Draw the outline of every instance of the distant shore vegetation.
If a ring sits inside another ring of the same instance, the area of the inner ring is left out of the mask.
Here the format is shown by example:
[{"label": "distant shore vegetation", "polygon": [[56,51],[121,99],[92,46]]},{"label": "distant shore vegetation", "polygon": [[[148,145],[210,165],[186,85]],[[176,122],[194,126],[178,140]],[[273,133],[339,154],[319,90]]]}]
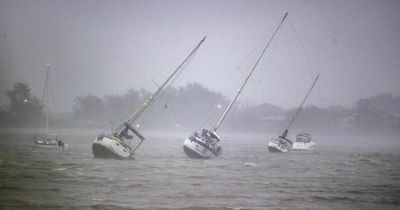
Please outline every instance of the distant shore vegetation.
[{"label": "distant shore vegetation", "polygon": [[[293,129],[311,132],[334,133],[340,132],[361,133],[400,133],[400,97],[391,94],[383,93],[372,97],[359,99],[350,109],[339,106],[324,108],[313,106],[304,107],[294,124]],[[145,113],[135,126],[151,130],[162,130],[183,131],[196,129],[213,125],[229,103],[229,99],[218,92],[212,91],[197,83],[191,83],[179,88],[169,87]],[[107,128],[117,126],[129,117],[145,100],[151,96],[150,92],[144,89],[130,89],[123,94],[97,96],[92,94],[77,96],[74,101],[73,112],[60,114],[49,108],[49,123],[59,128]],[[228,131],[249,132],[281,132],[294,113],[296,109],[285,109],[266,103],[253,106],[235,106],[223,125],[224,129]],[[17,82],[12,88],[5,93],[8,98],[8,104],[0,109],[0,127],[9,127],[36,128],[42,127],[45,120],[45,103],[32,94],[27,82]]]}]

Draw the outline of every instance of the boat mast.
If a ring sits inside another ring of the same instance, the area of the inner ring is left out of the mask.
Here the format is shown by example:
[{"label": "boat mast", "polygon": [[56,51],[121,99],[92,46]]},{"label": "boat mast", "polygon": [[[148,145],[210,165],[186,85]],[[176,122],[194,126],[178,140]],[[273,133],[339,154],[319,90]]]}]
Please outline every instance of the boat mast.
[{"label": "boat mast", "polygon": [[300,105],[296,111],[294,115],[290,121],[288,125],[281,136],[282,138],[286,139],[286,137],[288,133],[288,131],[290,127],[294,121],[298,114],[302,108],[305,102],[315,85],[319,77],[319,74],[318,74],[313,83],[311,87],[304,98],[303,99]]},{"label": "boat mast", "polygon": [[46,67],[46,77],[44,91],[43,95],[43,99],[45,104],[46,118],[46,133],[48,136],[49,132],[49,87],[50,71],[50,64],[47,64]]},{"label": "boat mast", "polygon": [[132,125],[131,124],[137,119],[138,119],[148,106],[152,103],[155,98],[162,90],[172,78],[182,67],[197,51],[205,40],[206,36],[196,45],[196,46],[184,60],[174,71],[165,81],[146,101],[136,110],[128,120],[127,122],[121,125],[115,130],[114,135],[118,134],[120,132],[127,126],[126,124]]},{"label": "boat mast", "polygon": [[236,95],[235,96],[223,114],[220,118],[215,127],[214,126],[214,131],[216,131],[222,123],[230,109],[237,99],[245,85],[251,76],[251,75],[257,66],[259,62],[265,53],[271,42],[279,30],[279,29],[283,23],[288,14],[289,13],[286,13],[279,24],[271,38],[263,50],[257,61],[250,72],[247,77],[244,81],[241,86],[237,91]]}]

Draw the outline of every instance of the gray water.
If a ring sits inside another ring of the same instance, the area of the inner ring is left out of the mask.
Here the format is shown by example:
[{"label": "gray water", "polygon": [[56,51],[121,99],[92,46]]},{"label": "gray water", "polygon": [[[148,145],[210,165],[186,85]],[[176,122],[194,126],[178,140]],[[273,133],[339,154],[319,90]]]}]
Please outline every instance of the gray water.
[{"label": "gray water", "polygon": [[188,134],[154,134],[148,138],[136,155],[134,160],[106,160],[93,158],[91,148],[94,135],[63,135],[67,146],[65,150],[54,148],[35,146],[31,135],[2,135],[0,142],[0,209],[55,209],[59,208],[70,209],[196,209],[400,209],[400,143],[398,138],[367,138],[316,136],[317,145],[312,151],[281,154],[269,153],[266,146],[269,136],[261,135],[232,135],[221,134],[224,152],[221,158],[214,160],[193,160],[186,157],[182,151],[183,138]]}]

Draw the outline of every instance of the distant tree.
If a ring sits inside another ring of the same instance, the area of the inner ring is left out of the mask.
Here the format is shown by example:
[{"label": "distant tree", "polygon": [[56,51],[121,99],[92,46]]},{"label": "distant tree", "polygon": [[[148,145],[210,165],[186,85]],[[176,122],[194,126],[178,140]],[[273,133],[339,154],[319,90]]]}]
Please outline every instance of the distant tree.
[{"label": "distant tree", "polygon": [[[125,106],[127,109],[128,110],[132,110],[136,107],[137,107],[139,103],[143,100],[144,100],[143,97],[140,92],[132,88],[133,89],[130,89],[123,95],[125,104]],[[147,94],[146,92],[145,94]]]},{"label": "distant tree", "polygon": [[382,112],[384,112],[390,114],[395,114],[400,115],[400,97],[398,96],[394,96],[391,94],[386,93],[382,93],[372,97],[365,99],[369,101],[370,105],[371,106]]},{"label": "distant tree", "polygon": [[[167,128],[170,129],[199,128],[199,126],[212,126],[212,123],[215,123],[217,117],[222,113],[223,109],[227,106],[228,102],[221,94],[209,90],[203,86],[197,83],[191,83],[179,88],[170,87],[166,88],[155,100],[155,101],[146,111],[141,119],[137,123],[141,125],[142,128],[163,129]],[[142,100],[145,100],[151,95],[141,90],[141,96]],[[220,108],[217,107],[221,104]]]},{"label": "distant tree", "polygon": [[74,112],[74,117],[77,119],[90,121],[103,120],[105,114],[104,103],[102,99],[98,97],[91,94],[84,96],[79,96],[75,99]]},{"label": "distant tree", "polygon": [[130,114],[138,108],[138,106],[151,96],[151,93],[144,89],[138,90],[132,88],[128,90],[125,94],[119,95],[114,94],[112,95],[108,95],[104,96],[104,105],[106,116],[109,120],[123,120],[127,118]]},{"label": "distant tree", "polygon": [[7,90],[6,94],[10,101],[10,108],[8,113],[13,122],[18,124],[22,126],[25,126],[31,123],[35,123],[35,122],[40,120],[43,115],[43,105],[41,101],[36,97],[31,95],[29,85],[24,82],[19,82],[14,85],[13,90]]},{"label": "distant tree", "polygon": [[230,102],[220,93],[211,91],[205,87],[198,83],[190,83],[183,87],[182,87],[177,90],[176,95],[173,100],[174,104],[170,105],[175,107],[175,113],[179,113],[180,119],[176,119],[179,124],[186,125],[191,125],[195,127],[202,126],[212,126],[223,112]]},{"label": "distant tree", "polygon": [[0,126],[4,126],[8,124],[7,123],[11,120],[9,120],[9,116],[7,112],[4,110],[0,109]]},{"label": "distant tree", "polygon": [[355,114],[354,120],[355,126],[359,128],[371,130],[378,130],[382,128],[383,119],[384,113],[380,111],[375,107],[372,104],[369,99],[360,99],[355,105],[353,108],[354,116]]},{"label": "distant tree", "polygon": [[108,95],[104,96],[104,110],[105,108],[106,117],[111,120],[111,119],[115,120],[119,118],[122,118],[127,111],[125,105],[125,101],[123,96],[113,94],[115,95]]}]

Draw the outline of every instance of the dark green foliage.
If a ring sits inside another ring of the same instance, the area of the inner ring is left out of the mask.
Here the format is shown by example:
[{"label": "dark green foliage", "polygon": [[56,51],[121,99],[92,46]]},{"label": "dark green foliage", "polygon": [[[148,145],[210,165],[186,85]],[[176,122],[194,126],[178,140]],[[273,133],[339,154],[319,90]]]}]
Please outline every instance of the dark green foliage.
[{"label": "dark green foliage", "polygon": [[[292,132],[298,130],[310,132],[354,132],[359,133],[372,132],[376,133],[383,132],[400,132],[400,97],[389,94],[382,94],[365,99],[361,99],[351,108],[344,108],[339,106],[324,108],[313,106],[304,107],[291,127]],[[220,93],[214,92],[197,83],[192,83],[180,88],[169,87],[157,97],[155,102],[145,111],[144,116],[135,122],[144,128],[166,130],[191,130],[214,126],[218,119],[229,104],[229,100]],[[122,94],[107,95],[103,97],[99,97],[92,94],[76,97],[72,117],[68,119],[64,117],[64,123],[73,127],[109,127],[111,123],[119,124],[126,120],[141,104],[151,96],[150,92],[144,89],[137,90],[131,89]],[[282,132],[293,115],[296,109],[286,110],[265,103],[260,105],[243,107],[234,106],[221,127],[226,131],[251,132]],[[14,85],[13,89],[6,92],[10,102],[9,106],[0,109],[0,126],[14,126],[23,127],[35,125],[39,126],[43,115],[44,107],[41,101],[31,94],[28,84],[19,82]]]},{"label": "dark green foliage", "polygon": [[[214,113],[213,118],[217,117],[222,110],[217,108],[218,103],[223,107],[227,107],[228,102],[221,94],[210,91],[206,88],[197,83],[192,83],[178,89],[170,87],[159,95],[156,100],[147,110],[143,117],[137,122],[146,127],[150,125],[154,128],[161,127],[173,127],[185,125],[198,125],[207,120],[207,115]],[[139,90],[131,89],[124,94],[120,95],[106,95],[103,99],[99,97],[90,94],[86,96],[80,96],[76,98],[74,108],[74,119],[94,124],[101,124],[105,125],[112,121],[118,124],[125,120],[146,100],[151,96],[151,93],[144,89]]]},{"label": "dark green foliage", "polygon": [[75,101],[74,112],[74,114],[75,118],[80,119],[85,119],[89,121],[100,120],[104,118],[105,111],[104,107],[104,103],[102,99],[96,96],[90,94],[86,96],[78,96]]},{"label": "dark green foliage", "polygon": [[43,116],[43,109],[44,107],[42,102],[36,97],[31,95],[29,85],[23,82],[19,82],[14,85],[13,90],[8,90],[6,93],[10,101],[9,110],[3,113],[2,120],[6,120],[6,122],[3,122],[4,124],[11,125],[23,126],[38,125]]}]

